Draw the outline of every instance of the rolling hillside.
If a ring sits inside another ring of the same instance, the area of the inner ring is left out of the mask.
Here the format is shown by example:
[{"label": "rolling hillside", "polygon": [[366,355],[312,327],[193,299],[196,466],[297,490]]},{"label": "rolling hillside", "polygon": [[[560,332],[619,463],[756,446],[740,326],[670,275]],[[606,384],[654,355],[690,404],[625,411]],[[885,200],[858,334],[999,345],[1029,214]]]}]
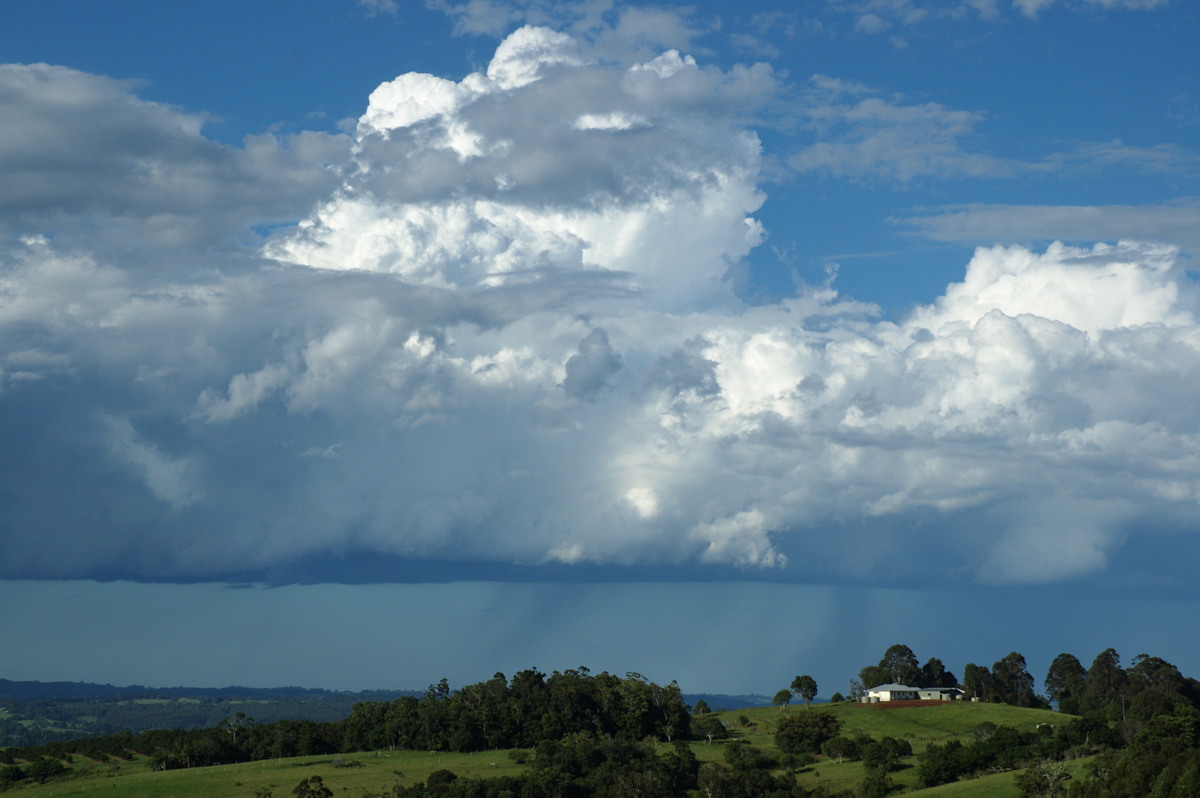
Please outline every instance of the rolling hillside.
[{"label": "rolling hillside", "polygon": [[[318,774],[334,794],[363,795],[390,794],[393,785],[409,786],[424,781],[437,770],[450,770],[461,778],[480,779],[517,774],[526,769],[504,750],[465,754],[401,751],[379,751],[337,756],[316,756],[159,772],[151,771],[145,758],[97,763],[78,756],[69,765],[76,778],[13,789],[11,794],[25,798],[73,795],[100,795],[113,798],[181,798],[219,795],[226,796],[290,795],[300,781]],[[843,734],[859,729],[877,739],[887,736],[908,741],[915,754],[902,760],[902,768],[891,775],[901,794],[936,798],[1017,798],[1012,773],[1002,773],[916,791],[916,756],[931,744],[956,740],[972,740],[981,724],[1007,725],[1024,730],[1066,722],[1072,717],[1049,711],[1016,708],[1008,705],[949,702],[935,706],[913,707],[842,703],[817,707],[753,708],[716,713],[732,732],[729,741],[691,742],[690,747],[700,761],[722,761],[728,742],[740,739],[766,751],[778,753],[774,734],[781,718],[804,712],[829,711],[844,722]],[[865,774],[861,762],[838,762],[822,757],[799,771],[798,782],[807,789],[823,787],[832,792],[855,789]],[[1080,759],[1071,766],[1079,772],[1085,764]]]}]

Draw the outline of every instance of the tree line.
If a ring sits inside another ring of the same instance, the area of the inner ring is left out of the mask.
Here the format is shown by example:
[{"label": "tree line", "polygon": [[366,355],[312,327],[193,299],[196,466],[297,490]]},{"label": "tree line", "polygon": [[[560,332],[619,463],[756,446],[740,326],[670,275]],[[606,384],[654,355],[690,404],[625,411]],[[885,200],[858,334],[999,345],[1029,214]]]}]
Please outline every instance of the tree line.
[{"label": "tree line", "polygon": [[240,712],[212,727],[196,730],[175,729],[128,733],[0,750],[0,761],[12,765],[16,758],[28,761],[41,757],[62,758],[76,753],[102,761],[127,758],[131,752],[150,758],[155,768],[170,769],[299,756],[397,748],[413,750],[466,752],[493,749],[534,747],[538,742],[580,732],[626,740],[659,739],[666,741],[693,739],[690,711],[676,682],[662,687],[633,672],[622,678],[608,673],[592,674],[584,667],[547,675],[535,669],[520,671],[509,680],[499,672],[490,680],[452,691],[445,678],[429,687],[420,698],[406,695],[388,702],[367,701],[355,704],[347,717],[333,722],[287,721],[260,723]]},{"label": "tree line", "polygon": [[1177,667],[1159,657],[1141,654],[1134,658],[1129,669],[1121,668],[1119,654],[1111,647],[1097,655],[1088,669],[1074,654],[1060,653],[1050,665],[1044,681],[1044,695],[1037,692],[1034,676],[1029,672],[1025,658],[1015,650],[990,666],[969,663],[965,666],[961,682],[935,656],[922,665],[907,645],[896,644],[888,648],[878,664],[863,667],[850,685],[850,698],[859,699],[870,689],[886,683],[896,683],[916,687],[961,687],[965,698],[1032,708],[1050,708],[1052,704],[1063,712],[1077,716],[1100,711],[1111,721],[1140,720],[1174,712],[1179,707],[1200,707],[1200,681],[1183,676]]},{"label": "tree line", "polygon": [[1013,652],[995,662],[991,668],[970,662],[965,666],[961,683],[954,673],[946,668],[943,661],[933,656],[922,665],[909,647],[900,643],[890,646],[877,665],[868,665],[851,681],[850,692],[852,698],[859,698],[872,688],[889,683],[895,683],[918,688],[961,687],[966,698],[1033,708],[1049,708],[1049,702],[1035,691],[1035,679],[1028,671],[1026,661],[1020,653]]}]

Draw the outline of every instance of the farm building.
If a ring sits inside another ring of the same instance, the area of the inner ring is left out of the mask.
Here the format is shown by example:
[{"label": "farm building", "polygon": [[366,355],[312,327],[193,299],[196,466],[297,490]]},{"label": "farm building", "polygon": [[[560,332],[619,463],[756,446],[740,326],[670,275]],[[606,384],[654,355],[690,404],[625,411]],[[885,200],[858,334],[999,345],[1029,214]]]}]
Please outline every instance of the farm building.
[{"label": "farm building", "polygon": [[870,688],[862,700],[867,703],[894,701],[923,700],[959,700],[964,696],[963,691],[956,687],[948,688],[944,687],[922,688],[890,683]]}]

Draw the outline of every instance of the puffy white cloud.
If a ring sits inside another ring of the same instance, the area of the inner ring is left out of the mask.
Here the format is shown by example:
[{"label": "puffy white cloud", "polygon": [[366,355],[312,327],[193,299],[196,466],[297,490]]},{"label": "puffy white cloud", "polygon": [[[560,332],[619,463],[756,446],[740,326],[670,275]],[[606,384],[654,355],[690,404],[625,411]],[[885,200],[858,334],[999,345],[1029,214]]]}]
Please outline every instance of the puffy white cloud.
[{"label": "puffy white cloud", "polygon": [[282,234],[267,250],[273,258],[309,266],[389,272],[428,285],[466,287],[505,281],[547,269],[581,267],[629,275],[635,288],[652,294],[662,306],[692,306],[729,293],[725,273],[763,238],[761,227],[749,216],[764,199],[756,186],[760,157],[757,137],[732,123],[733,113],[771,95],[775,80],[765,67],[711,70],[674,51],[625,67],[595,64],[576,55],[582,47],[570,36],[525,26],[503,41],[485,74],[472,74],[457,83],[425,75],[404,75],[376,90],[357,130],[356,167],[338,194],[293,232]]},{"label": "puffy white cloud", "polygon": [[546,71],[557,66],[580,66],[583,62],[578,53],[579,48],[576,40],[566,34],[540,27],[524,26],[505,38],[500,44],[487,70],[487,77],[502,90],[517,89],[539,80]]},{"label": "puffy white cloud", "polygon": [[[7,96],[48,131],[83,123],[92,112],[116,114],[118,131],[152,128],[145,141],[79,143],[80,182],[45,206],[74,221],[71,235],[37,235],[50,215],[7,215],[0,267],[0,433],[12,443],[0,457],[0,525],[9,576],[283,577],[331,553],[390,564],[437,559],[464,563],[754,568],[806,580],[1032,583],[1079,578],[1115,567],[1140,538],[1200,522],[1200,420],[1190,399],[1200,361],[1196,289],[1175,249],[1161,244],[981,248],[943,296],[894,322],[826,287],[753,308],[734,295],[727,273],[762,240],[759,142],[739,116],[774,91],[775,78],[764,68],[715,69],[671,48],[635,62],[594,60],[576,38],[527,27],[501,45],[491,68],[460,80],[404,75],[374,91],[340,165],[284,153],[269,141],[225,149],[201,137],[198,119],[135,99],[124,86],[72,72],[13,71],[6,86],[41,79],[69,98],[55,113],[25,88]],[[143,183],[128,169],[111,173],[131,193],[121,221],[133,232],[160,230],[154,202],[197,216],[176,261],[152,237],[129,257],[80,236],[89,223],[116,218],[106,201],[72,203],[108,155],[156,154],[170,178]],[[870,138],[845,129],[885,118],[966,130],[975,119],[931,106],[895,107],[852,85],[825,81],[811,114],[827,113],[835,142],[859,152]],[[290,204],[277,195],[296,184],[328,192],[302,221],[277,233],[259,257],[206,244]],[[215,162],[262,191],[243,208],[212,203]],[[38,145],[8,136],[17,174],[32,173]],[[942,155],[914,154],[898,180],[929,172]],[[105,90],[121,114],[96,107],[82,88]],[[98,530],[92,547],[68,545],[83,528]]]},{"label": "puffy white cloud", "polygon": [[1042,255],[999,247],[978,251],[971,263],[964,282],[951,285],[933,308],[922,309],[913,314],[912,323],[927,327],[964,322],[975,326],[987,315],[997,311],[1009,317],[1028,315],[1062,323],[1098,337],[1104,330],[1160,324],[1184,327],[1196,324],[1190,307],[1179,305],[1180,293],[1174,248],[1124,244],[1114,247],[1101,247],[1089,252],[1068,248],[1056,242]]}]

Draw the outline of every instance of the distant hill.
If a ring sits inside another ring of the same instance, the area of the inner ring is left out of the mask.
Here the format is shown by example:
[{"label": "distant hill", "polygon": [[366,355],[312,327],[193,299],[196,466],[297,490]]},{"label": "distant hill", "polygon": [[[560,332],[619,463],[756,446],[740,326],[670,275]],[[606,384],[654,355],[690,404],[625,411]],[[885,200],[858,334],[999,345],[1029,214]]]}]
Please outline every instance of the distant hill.
[{"label": "distant hill", "polygon": [[287,720],[335,721],[347,717],[355,703],[371,701],[389,701],[402,696],[421,696],[424,691],[378,690],[351,692],[296,687],[256,688],[237,686],[214,688],[123,686],[77,682],[0,681],[0,747],[35,745],[62,740],[109,735],[124,731],[137,733],[151,729],[195,729],[211,727],[240,712],[260,723]]},{"label": "distant hill", "polygon": [[234,696],[247,699],[268,700],[289,697],[356,696],[359,701],[376,700],[389,700],[403,695],[420,696],[423,691],[376,690],[353,692],[291,686],[272,688],[258,688],[239,686],[212,688],[186,687],[149,687],[142,685],[119,686],[81,682],[66,682],[16,681],[0,678],[0,700],[70,700],[117,699],[158,697],[167,698],[213,698]]},{"label": "distant hill", "polygon": [[770,706],[772,701],[769,697],[755,694],[741,695],[711,694],[696,693],[692,694],[685,694],[684,699],[687,704],[694,706],[698,700],[702,700],[709,706],[712,711],[720,711]]}]

